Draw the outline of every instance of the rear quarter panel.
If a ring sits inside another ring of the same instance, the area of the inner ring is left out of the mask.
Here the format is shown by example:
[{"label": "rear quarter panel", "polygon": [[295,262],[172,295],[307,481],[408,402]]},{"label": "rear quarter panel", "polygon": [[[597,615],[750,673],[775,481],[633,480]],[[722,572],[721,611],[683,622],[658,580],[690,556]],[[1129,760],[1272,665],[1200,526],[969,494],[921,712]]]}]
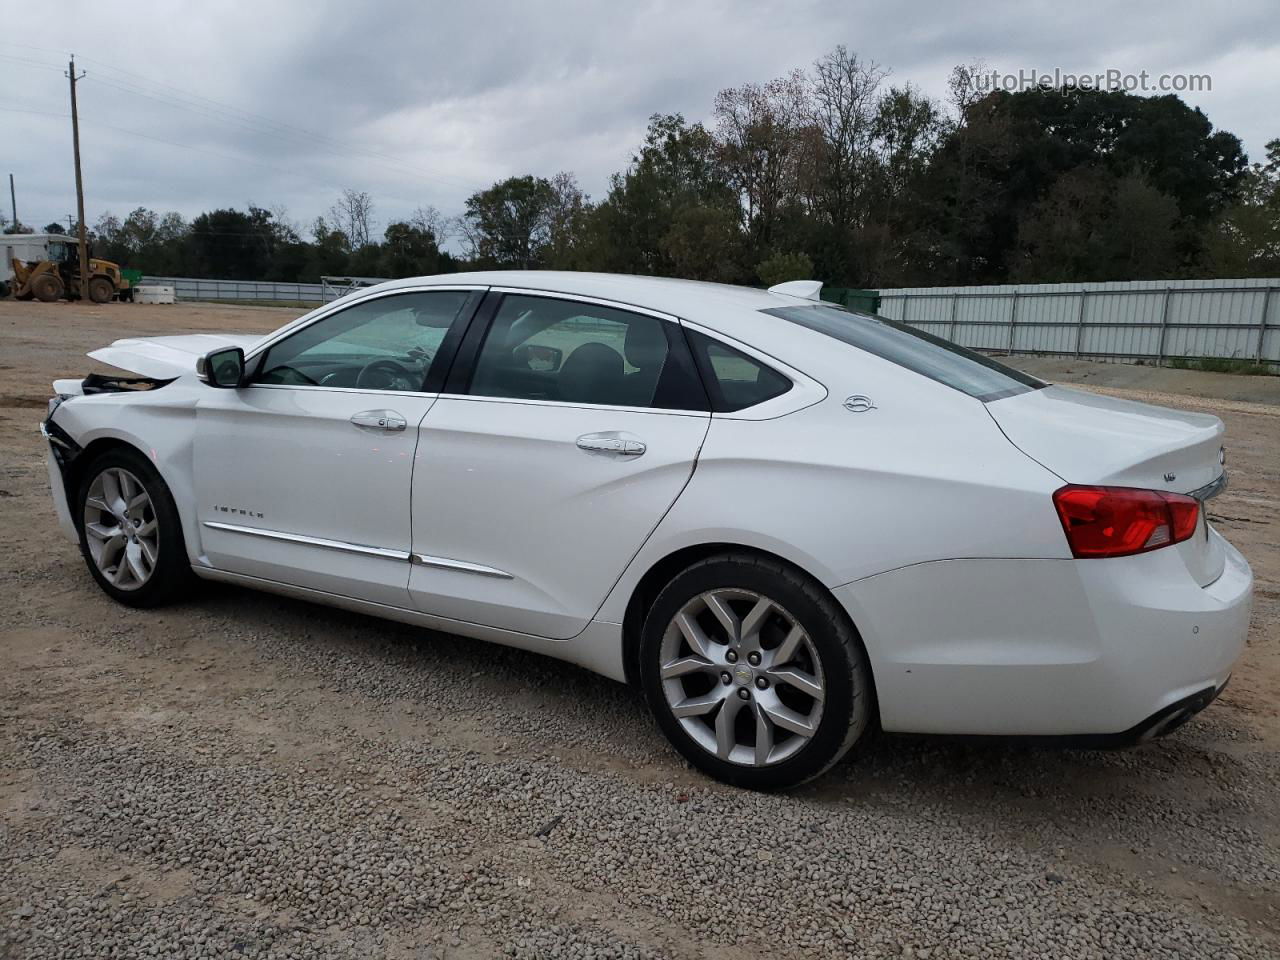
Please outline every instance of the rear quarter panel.
[{"label": "rear quarter panel", "polygon": [[[767,550],[793,562],[830,588],[911,564],[954,558],[1067,558],[1071,557],[1050,496],[1062,481],[1009,443],[978,400],[878,359],[854,352],[841,372],[825,376],[830,397],[809,408],[773,420],[749,421],[715,414],[690,485],[642,549],[597,616],[619,623],[636,582],[659,560],[684,547],[707,543],[731,543]],[[851,394],[870,396],[876,408],[859,413],[848,412],[841,404]]]}]

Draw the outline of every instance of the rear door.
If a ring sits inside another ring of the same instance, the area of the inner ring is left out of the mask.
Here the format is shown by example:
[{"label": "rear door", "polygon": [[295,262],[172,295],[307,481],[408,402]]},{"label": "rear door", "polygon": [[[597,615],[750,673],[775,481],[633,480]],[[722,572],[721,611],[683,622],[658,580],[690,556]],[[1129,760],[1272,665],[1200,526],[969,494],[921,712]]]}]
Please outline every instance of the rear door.
[{"label": "rear door", "polygon": [[447,387],[422,422],[412,494],[413,566],[408,585],[415,606],[433,615],[562,640],[580,633],[630,561],[689,481],[710,421],[707,401],[677,320],[656,314],[563,295],[494,291],[468,334]]}]

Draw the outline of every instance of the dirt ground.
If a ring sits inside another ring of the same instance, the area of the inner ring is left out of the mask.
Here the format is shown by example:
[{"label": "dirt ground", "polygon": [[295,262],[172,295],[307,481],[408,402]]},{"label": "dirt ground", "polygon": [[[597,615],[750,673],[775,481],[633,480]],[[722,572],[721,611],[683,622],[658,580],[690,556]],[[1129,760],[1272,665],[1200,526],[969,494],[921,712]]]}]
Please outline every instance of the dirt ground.
[{"label": "dirt ground", "polygon": [[[181,607],[138,613],[109,602],[55,526],[38,427],[53,380],[96,369],[84,353],[120,337],[196,332],[269,332],[302,311],[264,307],[0,303],[0,824],[0,957],[160,954],[443,957],[524,956],[1280,956],[1280,380],[1022,357],[1012,362],[1046,378],[1139,400],[1214,413],[1226,422],[1230,489],[1210,505],[1211,522],[1250,559],[1257,591],[1247,651],[1222,699],[1170,738],[1126,752],[1057,751],[884,736],[817,783],[786,797],[757,798],[711,784],[688,769],[655,733],[638,694],[579,670],[517,652],[225,587],[206,587]],[[750,856],[785,918],[720,917],[717,870],[765,820],[768,853]],[[391,838],[409,863],[362,853]]]}]

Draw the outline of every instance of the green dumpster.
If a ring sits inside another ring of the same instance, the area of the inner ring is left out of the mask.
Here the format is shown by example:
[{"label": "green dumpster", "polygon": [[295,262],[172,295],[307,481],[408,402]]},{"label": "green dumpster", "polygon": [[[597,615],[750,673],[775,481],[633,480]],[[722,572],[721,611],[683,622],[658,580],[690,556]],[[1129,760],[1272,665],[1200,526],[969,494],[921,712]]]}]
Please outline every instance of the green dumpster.
[{"label": "green dumpster", "polygon": [[821,292],[821,298],[826,301],[833,302],[853,310],[874,314],[878,313],[880,302],[880,296],[876,290],[857,288],[824,287]]}]

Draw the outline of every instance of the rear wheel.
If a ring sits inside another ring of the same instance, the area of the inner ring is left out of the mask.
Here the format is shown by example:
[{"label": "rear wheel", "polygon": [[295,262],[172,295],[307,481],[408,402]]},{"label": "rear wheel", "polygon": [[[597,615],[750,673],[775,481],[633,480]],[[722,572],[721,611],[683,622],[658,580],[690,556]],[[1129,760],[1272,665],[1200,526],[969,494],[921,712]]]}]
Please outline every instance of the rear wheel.
[{"label": "rear wheel", "polygon": [[32,295],[37,299],[43,302],[54,302],[62,298],[64,290],[61,280],[55,275],[48,273],[44,273],[32,280],[30,287]]},{"label": "rear wheel", "polygon": [[132,449],[120,447],[107,451],[95,459],[85,471],[77,499],[81,550],[92,576],[109,596],[124,604],[137,607],[157,606],[178,598],[190,584],[191,574],[178,514],[167,485],[146,459]]},{"label": "rear wheel", "polygon": [[843,756],[868,727],[873,684],[862,645],[844,612],[820,584],[781,562],[746,554],[728,554],[699,562],[677,575],[657,597],[642,629],[641,672],[646,695],[664,733],[691,763],[717,779],[753,789],[788,788],[820,775]]},{"label": "rear wheel", "polygon": [[89,299],[95,303],[101,304],[109,302],[114,294],[114,286],[109,279],[102,277],[95,277],[90,279],[88,286]]}]

